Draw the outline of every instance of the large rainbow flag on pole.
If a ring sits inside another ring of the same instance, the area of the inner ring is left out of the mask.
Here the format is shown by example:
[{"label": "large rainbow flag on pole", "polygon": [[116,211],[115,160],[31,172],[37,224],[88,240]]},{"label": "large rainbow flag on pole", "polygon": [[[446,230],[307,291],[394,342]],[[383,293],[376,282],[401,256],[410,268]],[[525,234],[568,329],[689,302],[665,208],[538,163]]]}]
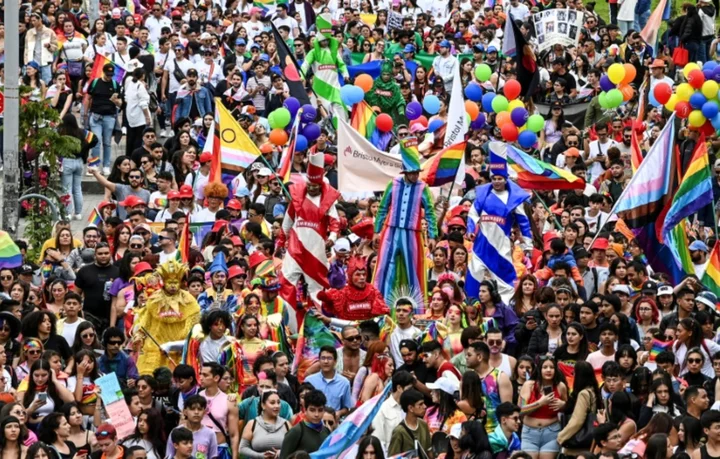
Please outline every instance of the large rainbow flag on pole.
[{"label": "large rainbow flag on pole", "polygon": [[441,186],[454,181],[465,153],[466,142],[463,141],[445,148],[423,164],[420,176],[422,180],[432,187]]},{"label": "large rainbow flag on pole", "polygon": [[702,284],[716,295],[720,297],[720,241],[718,241],[713,248],[712,252],[711,252],[705,272],[701,280]]},{"label": "large rainbow flag on pole", "polygon": [[0,268],[16,268],[22,265],[23,261],[23,258],[19,248],[8,233],[0,230]]},{"label": "large rainbow flag on pole", "polygon": [[506,150],[507,154],[507,161],[510,168],[516,175],[516,183],[523,188],[539,190],[557,190],[584,189],[586,185],[584,180],[565,170],[539,160],[514,147],[508,145]]},{"label": "large rainbow flag on pole", "polygon": [[89,79],[83,89],[85,93],[89,88],[92,81],[103,76],[103,67],[108,63],[113,65],[115,70],[113,77],[113,79],[117,84],[121,86],[126,72],[125,70],[113,61],[98,53],[95,58]]}]

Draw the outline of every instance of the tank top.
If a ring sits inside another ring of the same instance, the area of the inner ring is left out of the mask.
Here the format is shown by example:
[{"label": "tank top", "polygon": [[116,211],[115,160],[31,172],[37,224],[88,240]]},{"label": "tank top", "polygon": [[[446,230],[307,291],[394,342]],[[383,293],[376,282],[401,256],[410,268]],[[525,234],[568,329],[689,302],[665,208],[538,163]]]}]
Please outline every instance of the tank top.
[{"label": "tank top", "polygon": [[[228,401],[227,394],[221,391],[219,391],[215,396],[209,397],[204,390],[201,394],[207,401],[207,407],[205,416],[203,417],[202,424],[217,433],[219,432],[225,434],[227,431]],[[213,416],[214,420],[210,418],[210,414]]]},{"label": "tank top", "polygon": [[700,449],[701,455],[701,459],[718,459],[718,457],[710,455],[707,450],[707,446],[705,445],[703,445]]},{"label": "tank top", "polygon": [[498,368],[494,368],[482,379],[483,399],[487,416],[485,425],[487,433],[493,433],[498,424],[498,421],[495,412],[497,407],[501,402],[498,383],[499,375],[501,370]]},{"label": "tank top", "polygon": [[502,356],[502,360],[500,366],[496,368],[505,373],[508,377],[512,378],[512,370],[510,364],[510,360],[509,356],[503,353]]},{"label": "tank top", "polygon": [[[550,407],[550,405],[545,405],[531,413],[530,416],[537,419],[558,419],[558,412]],[[543,396],[542,392],[538,393],[538,392],[534,386],[531,391],[530,397],[526,403],[531,404],[539,400]],[[560,394],[556,386],[554,386],[553,391],[555,398],[560,399]]]}]

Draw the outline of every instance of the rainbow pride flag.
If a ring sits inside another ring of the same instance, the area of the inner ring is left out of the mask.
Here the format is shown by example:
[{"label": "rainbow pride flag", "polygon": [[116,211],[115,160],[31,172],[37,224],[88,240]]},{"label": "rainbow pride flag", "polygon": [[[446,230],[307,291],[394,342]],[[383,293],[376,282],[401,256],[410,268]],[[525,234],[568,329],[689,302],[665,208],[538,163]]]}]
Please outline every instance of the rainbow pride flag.
[{"label": "rainbow pride flag", "polygon": [[355,105],[352,110],[350,123],[353,128],[364,137],[369,140],[372,134],[376,129],[375,121],[377,116],[367,102],[363,101],[360,103]]},{"label": "rainbow pride flag", "polygon": [[687,219],[684,219],[669,232],[665,237],[665,243],[669,248],[679,267],[683,270],[686,275],[694,275],[695,271],[689,250],[689,243],[687,233],[688,223]]},{"label": "rainbow pride flag", "polygon": [[91,212],[88,217],[88,223],[97,227],[99,227],[103,222],[103,220],[100,214],[97,209],[98,208],[93,208]]},{"label": "rainbow pride flag", "polygon": [[16,268],[23,264],[23,258],[19,248],[8,233],[0,230],[0,268]]},{"label": "rainbow pride flag", "polygon": [[390,395],[392,388],[392,384],[387,384],[381,393],[368,400],[344,419],[337,429],[328,436],[317,451],[310,454],[311,459],[326,459],[335,458],[348,449],[364,435],[372,423],[382,404]]},{"label": "rainbow pride flag", "polygon": [[713,248],[704,274],[701,280],[702,284],[716,295],[720,296],[720,241],[718,241]]},{"label": "rainbow pride flag", "polygon": [[567,171],[545,162],[538,160],[518,149],[508,145],[507,150],[507,162],[510,167],[517,175],[517,184],[525,189],[544,190],[557,190],[584,189],[586,185],[584,180]]},{"label": "rainbow pride flag", "polygon": [[558,361],[557,365],[559,370],[565,377],[567,385],[568,391],[572,392],[573,387],[574,383],[574,363],[571,363],[563,361]]},{"label": "rainbow pride flag", "polygon": [[278,174],[283,183],[287,183],[291,181],[290,178],[295,150],[296,139],[297,139],[300,117],[302,111],[302,107],[295,116],[295,121],[290,134],[290,138],[287,146],[283,152],[279,165]]},{"label": "rainbow pride flag", "polygon": [[687,169],[673,198],[669,209],[666,215],[661,233],[664,241],[667,234],[683,219],[692,215],[713,202],[712,183],[712,175],[710,171],[709,158],[707,145],[703,135],[699,140]]},{"label": "rainbow pride flag", "polygon": [[191,224],[185,223],[182,230],[178,246],[177,255],[178,261],[185,263],[189,262],[191,238],[190,225]]},{"label": "rainbow pride flag", "polygon": [[671,348],[673,341],[664,342],[654,338],[652,344],[652,348],[649,355],[649,361],[654,363],[658,354],[663,351]]},{"label": "rainbow pride flag", "polygon": [[90,76],[83,90],[87,92],[93,80],[103,77],[103,67],[108,63],[112,64],[115,69],[113,80],[121,87],[126,71],[115,62],[100,54],[96,54]]},{"label": "rainbow pride flag", "polygon": [[328,345],[333,346],[337,349],[341,348],[341,343],[322,321],[312,314],[309,313],[305,315],[301,329],[297,340],[295,354],[296,358],[293,361],[292,372],[297,375],[299,381],[303,382],[308,368],[319,359],[319,349],[323,346]]},{"label": "rainbow pride flag", "polygon": [[[276,9],[276,0],[253,0],[253,6],[262,9],[264,14],[273,13]],[[285,3],[283,0],[278,3]]]},{"label": "rainbow pride flag", "polygon": [[432,187],[441,186],[454,181],[461,163],[465,150],[466,142],[461,142],[444,149],[423,164],[420,178]]}]

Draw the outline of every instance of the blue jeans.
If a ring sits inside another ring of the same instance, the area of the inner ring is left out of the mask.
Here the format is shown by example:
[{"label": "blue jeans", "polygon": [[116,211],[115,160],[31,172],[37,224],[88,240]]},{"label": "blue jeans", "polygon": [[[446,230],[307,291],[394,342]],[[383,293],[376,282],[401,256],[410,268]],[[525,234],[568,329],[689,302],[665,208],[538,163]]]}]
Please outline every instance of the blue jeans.
[{"label": "blue jeans", "polygon": [[82,159],[76,158],[63,158],[62,184],[65,193],[70,194],[72,198],[66,207],[67,211],[69,215],[82,213],[83,203],[83,198],[81,185],[83,169],[84,165]]},{"label": "blue jeans", "polygon": [[45,85],[50,85],[52,81],[52,69],[51,65],[47,65],[45,66],[41,66],[40,69],[40,78],[47,84]]},{"label": "blue jeans", "polygon": [[623,37],[627,35],[628,31],[632,29],[633,25],[633,21],[630,21],[618,20],[618,25],[621,33]]},{"label": "blue jeans", "polygon": [[640,31],[644,28],[647,23],[648,20],[651,13],[648,9],[647,11],[646,11],[642,13],[636,13],[633,28],[636,31]]},{"label": "blue jeans", "polygon": [[101,151],[101,142],[102,144],[102,166],[109,168],[111,164],[112,144],[111,145],[113,131],[116,121],[116,115],[101,115],[93,113],[90,113],[90,129],[99,141],[92,151],[93,156],[100,157]]},{"label": "blue jeans", "polygon": [[688,42],[683,45],[688,52],[688,58],[689,58],[688,62],[695,62],[699,60],[699,56],[701,56],[701,51],[702,45],[700,42],[692,40]]}]

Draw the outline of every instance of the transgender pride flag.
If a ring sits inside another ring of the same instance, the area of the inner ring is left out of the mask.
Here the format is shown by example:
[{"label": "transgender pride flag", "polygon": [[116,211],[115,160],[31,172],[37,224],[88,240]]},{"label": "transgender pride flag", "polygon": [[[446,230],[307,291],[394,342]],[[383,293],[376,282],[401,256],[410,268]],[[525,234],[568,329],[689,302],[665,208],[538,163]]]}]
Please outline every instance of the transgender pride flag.
[{"label": "transgender pride flag", "polygon": [[338,456],[361,438],[363,434],[367,431],[380,408],[381,404],[387,399],[391,392],[392,383],[386,385],[382,393],[375,396],[364,403],[356,410],[346,417],[336,430],[328,436],[317,451],[310,454],[312,459],[329,459]]}]

